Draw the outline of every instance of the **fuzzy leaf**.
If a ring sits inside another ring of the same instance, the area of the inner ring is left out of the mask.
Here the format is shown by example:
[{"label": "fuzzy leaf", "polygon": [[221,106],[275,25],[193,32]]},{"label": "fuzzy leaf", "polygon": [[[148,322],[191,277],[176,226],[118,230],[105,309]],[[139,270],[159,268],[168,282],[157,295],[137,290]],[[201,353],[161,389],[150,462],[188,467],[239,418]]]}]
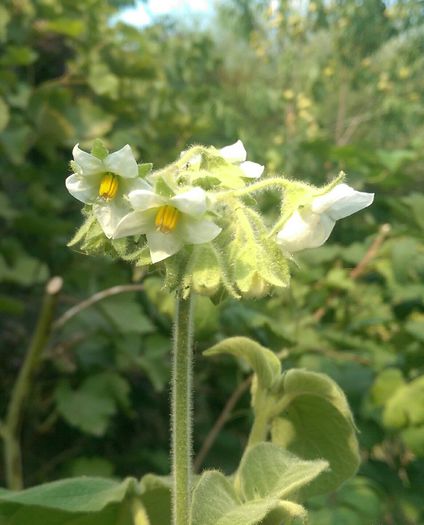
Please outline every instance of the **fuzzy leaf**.
[{"label": "fuzzy leaf", "polygon": [[191,525],[254,525],[260,523],[265,516],[279,504],[278,500],[274,498],[268,498],[244,503],[239,500],[233,487],[229,480],[222,473],[215,471],[206,471],[203,474],[193,493]]},{"label": "fuzzy leaf", "polygon": [[308,461],[300,459],[281,447],[271,443],[260,443],[247,450],[240,464],[238,483],[241,499],[246,500],[251,500],[270,497],[287,499],[296,494],[300,488],[309,483],[328,467],[328,462],[323,460]]},{"label": "fuzzy leaf", "polygon": [[326,375],[302,370],[291,370],[283,376],[282,386],[283,394],[281,400],[285,407],[281,415],[272,421],[272,441],[277,444],[286,448],[298,456],[307,459],[322,459],[327,460],[330,466],[330,470],[321,474],[319,478],[303,490],[302,494],[306,496],[326,493],[336,489],[342,482],[354,475],[359,465],[360,460],[353,418],[344,394],[335,382]]},{"label": "fuzzy leaf", "polygon": [[240,357],[247,361],[256,374],[258,379],[258,387],[265,389],[270,388],[279,376],[281,368],[280,361],[273,352],[250,339],[245,337],[233,337],[224,340],[205,351],[203,355],[210,356],[224,354],[228,354]]}]

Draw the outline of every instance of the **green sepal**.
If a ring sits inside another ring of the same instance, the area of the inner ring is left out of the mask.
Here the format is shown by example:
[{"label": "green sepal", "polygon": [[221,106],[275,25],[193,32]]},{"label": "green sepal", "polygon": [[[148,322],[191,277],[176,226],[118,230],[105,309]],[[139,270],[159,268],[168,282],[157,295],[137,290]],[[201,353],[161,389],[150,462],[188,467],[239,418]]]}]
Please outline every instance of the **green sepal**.
[{"label": "green sepal", "polygon": [[138,165],[138,171],[139,177],[144,178],[149,174],[151,173],[153,167],[153,163],[143,163]]}]

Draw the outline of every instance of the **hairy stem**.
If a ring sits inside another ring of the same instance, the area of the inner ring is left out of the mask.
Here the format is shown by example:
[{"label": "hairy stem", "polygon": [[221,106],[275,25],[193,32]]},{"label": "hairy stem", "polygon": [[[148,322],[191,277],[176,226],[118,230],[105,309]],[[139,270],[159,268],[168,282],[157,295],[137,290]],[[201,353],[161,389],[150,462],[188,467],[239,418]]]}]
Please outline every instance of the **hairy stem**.
[{"label": "hairy stem", "polygon": [[263,191],[267,189],[278,189],[283,191],[287,186],[288,182],[286,179],[279,177],[272,177],[260,181],[255,183],[250,184],[244,188],[236,190],[231,190],[218,194],[218,198],[222,196],[224,198],[229,195],[233,197],[241,197],[250,195],[257,192]]},{"label": "hairy stem", "polygon": [[57,295],[62,288],[62,278],[56,277],[48,281],[40,313],[32,339],[16,381],[14,385],[2,430],[2,435],[4,442],[4,457],[7,488],[14,490],[19,490],[23,488],[23,481],[20,440],[20,431],[25,404],[31,389],[32,379],[38,367],[51,330],[53,314],[57,299]]},{"label": "hairy stem", "polygon": [[191,420],[192,402],[192,298],[183,299],[181,289],[177,295],[174,329],[173,362],[172,395],[172,454],[173,498],[173,525],[188,525],[190,513],[192,462],[192,424]]},{"label": "hairy stem", "polygon": [[255,412],[255,417],[254,421],[249,437],[247,446],[248,448],[256,444],[266,440],[268,433],[269,415],[266,410],[260,410]]}]

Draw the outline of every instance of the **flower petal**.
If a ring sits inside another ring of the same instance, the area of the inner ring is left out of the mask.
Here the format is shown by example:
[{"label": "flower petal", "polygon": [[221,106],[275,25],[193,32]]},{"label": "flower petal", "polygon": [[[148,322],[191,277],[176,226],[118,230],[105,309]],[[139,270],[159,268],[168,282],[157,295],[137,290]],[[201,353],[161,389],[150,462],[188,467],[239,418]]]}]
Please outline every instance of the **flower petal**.
[{"label": "flower petal", "polygon": [[73,149],[73,156],[75,161],[80,167],[82,171],[81,174],[83,176],[90,176],[103,173],[105,171],[104,166],[102,161],[96,157],[84,151],[79,148],[79,144],[76,144]]},{"label": "flower petal", "polygon": [[166,204],[167,200],[150,189],[137,189],[130,192],[128,196],[132,206],[135,209],[141,211],[147,210],[152,208],[156,208],[165,204]]},{"label": "flower petal", "polygon": [[198,187],[194,187],[194,188],[186,192],[177,195],[173,197],[169,200],[169,204],[173,206],[185,214],[193,216],[198,216],[204,214],[207,208],[206,199],[206,192],[202,188]]},{"label": "flower petal", "polygon": [[173,233],[164,233],[157,231],[153,231],[146,234],[148,244],[152,261],[154,263],[161,261],[171,256],[179,251],[182,247],[183,243],[180,237]]},{"label": "flower petal", "polygon": [[239,166],[242,170],[244,172],[244,176],[250,178],[259,178],[262,174],[264,170],[264,166],[254,162],[248,161],[243,161]]},{"label": "flower petal", "polygon": [[231,145],[224,147],[219,150],[221,156],[230,162],[235,163],[239,163],[245,161],[247,157],[247,153],[241,140],[238,140],[237,142]]},{"label": "flower petal", "polygon": [[138,167],[130,146],[128,144],[119,150],[113,153],[108,155],[104,161],[103,160],[106,170],[125,178],[134,178],[138,176]]},{"label": "flower petal", "polygon": [[118,223],[113,233],[113,238],[115,239],[135,235],[144,234],[150,231],[154,231],[154,221],[155,213],[138,211],[133,211],[125,215]]},{"label": "flower petal", "polygon": [[325,243],[334,227],[335,221],[325,214],[321,214],[313,213],[309,210],[303,212],[295,211],[285,224],[282,229],[277,235],[277,241],[284,250],[290,253],[294,253],[309,248],[318,247]]},{"label": "flower petal", "polygon": [[65,182],[66,187],[70,194],[74,197],[80,201],[84,203],[91,203],[95,201],[97,197],[98,193],[98,181],[93,178],[83,178],[77,174],[73,174],[68,176]]},{"label": "flower petal", "polygon": [[108,238],[112,238],[121,219],[127,215],[129,211],[129,205],[121,198],[116,198],[110,201],[104,201],[100,199],[94,204],[93,209],[94,214],[99,222],[105,234]]},{"label": "flower petal", "polygon": [[343,183],[336,186],[331,190],[325,194],[313,199],[312,204],[312,211],[316,213],[326,213],[335,221],[348,216],[368,206],[373,202],[374,194],[370,193],[356,191],[348,185]]},{"label": "flower petal", "polygon": [[205,219],[201,220],[195,220],[188,218],[183,219],[179,232],[181,236],[186,244],[200,244],[209,242],[219,235],[222,229],[213,222]]}]

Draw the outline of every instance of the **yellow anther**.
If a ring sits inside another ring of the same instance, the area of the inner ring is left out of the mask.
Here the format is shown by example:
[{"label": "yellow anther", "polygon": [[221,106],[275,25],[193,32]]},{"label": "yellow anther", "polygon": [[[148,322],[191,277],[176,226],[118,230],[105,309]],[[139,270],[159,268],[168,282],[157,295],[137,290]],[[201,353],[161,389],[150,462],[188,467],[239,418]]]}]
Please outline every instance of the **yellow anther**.
[{"label": "yellow anther", "polygon": [[180,215],[179,210],[169,205],[165,205],[160,207],[157,212],[155,220],[155,225],[158,230],[163,233],[168,233],[173,231],[177,226]]},{"label": "yellow anther", "polygon": [[116,196],[118,189],[119,184],[117,176],[111,173],[106,173],[102,178],[100,183],[99,190],[99,196],[103,198],[108,200],[112,200]]}]

